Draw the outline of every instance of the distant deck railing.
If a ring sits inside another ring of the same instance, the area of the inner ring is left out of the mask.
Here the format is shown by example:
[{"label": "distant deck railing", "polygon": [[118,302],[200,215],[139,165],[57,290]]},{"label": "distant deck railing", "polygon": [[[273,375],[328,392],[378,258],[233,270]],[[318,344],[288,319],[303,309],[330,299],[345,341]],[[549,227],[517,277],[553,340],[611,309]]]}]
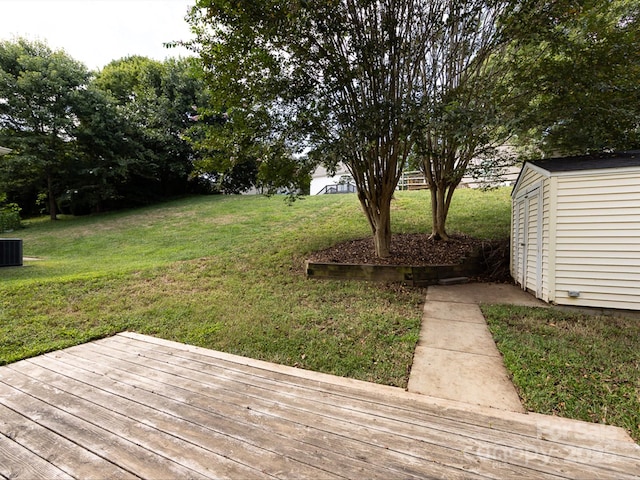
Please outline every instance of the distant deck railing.
[{"label": "distant deck railing", "polygon": [[400,190],[420,190],[429,188],[423,173],[419,171],[406,171],[408,172],[403,172],[397,187]]},{"label": "distant deck railing", "polygon": [[328,194],[337,194],[356,193],[356,186],[351,183],[343,183],[339,184],[327,185],[318,192],[317,195]]}]

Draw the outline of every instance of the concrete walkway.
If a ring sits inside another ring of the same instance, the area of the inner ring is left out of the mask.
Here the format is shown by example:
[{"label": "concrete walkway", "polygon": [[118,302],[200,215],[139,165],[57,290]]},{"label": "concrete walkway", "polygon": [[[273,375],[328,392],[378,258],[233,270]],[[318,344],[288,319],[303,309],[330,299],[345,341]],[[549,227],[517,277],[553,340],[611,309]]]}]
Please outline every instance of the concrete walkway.
[{"label": "concrete walkway", "polygon": [[547,306],[543,303],[514,285],[473,283],[460,285],[428,287],[419,341],[415,353],[407,391],[459,402],[515,412],[525,412],[505,367],[479,307],[479,303],[496,304],[514,304],[532,306]]}]

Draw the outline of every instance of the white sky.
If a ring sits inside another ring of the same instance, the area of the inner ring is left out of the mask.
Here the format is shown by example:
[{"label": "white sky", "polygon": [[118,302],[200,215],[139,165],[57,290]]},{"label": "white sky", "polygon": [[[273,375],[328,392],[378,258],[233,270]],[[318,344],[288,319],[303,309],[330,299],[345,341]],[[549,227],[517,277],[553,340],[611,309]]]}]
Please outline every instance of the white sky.
[{"label": "white sky", "polygon": [[131,55],[141,55],[160,60],[170,57],[191,55],[188,50],[176,48],[168,49],[163,47],[162,43],[178,40],[187,40],[191,38],[189,27],[184,19],[190,6],[194,5],[196,0],[0,0],[0,40],[13,40],[17,36],[44,41],[54,50],[62,49],[75,59],[82,62],[90,69],[102,68],[111,61]]}]

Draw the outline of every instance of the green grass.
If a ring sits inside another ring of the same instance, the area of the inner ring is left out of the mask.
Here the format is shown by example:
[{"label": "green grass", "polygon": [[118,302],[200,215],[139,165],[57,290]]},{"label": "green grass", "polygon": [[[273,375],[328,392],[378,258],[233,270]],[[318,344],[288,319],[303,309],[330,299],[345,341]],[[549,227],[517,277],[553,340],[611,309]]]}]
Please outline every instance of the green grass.
[{"label": "green grass", "polygon": [[[369,236],[368,225],[354,194],[310,197],[288,206],[281,197],[193,197],[142,209],[85,217],[64,217],[58,222],[39,219],[27,222],[27,228],[18,232],[24,243],[25,256],[39,258],[20,268],[0,269],[0,365],[127,330],[280,363],[371,381],[405,387],[419,330],[425,290],[392,285],[355,282],[312,281],[304,278],[304,261],[311,252],[345,240]],[[508,235],[509,190],[505,189],[489,193],[461,190],[454,201],[450,229],[489,239]],[[396,233],[428,232],[430,211],[427,192],[399,192],[393,203],[393,228]]]},{"label": "green grass", "polygon": [[495,339],[526,408],[535,412],[618,426],[628,431],[636,442],[640,442],[640,319],[590,315],[550,309],[509,306],[483,306],[483,310]]}]

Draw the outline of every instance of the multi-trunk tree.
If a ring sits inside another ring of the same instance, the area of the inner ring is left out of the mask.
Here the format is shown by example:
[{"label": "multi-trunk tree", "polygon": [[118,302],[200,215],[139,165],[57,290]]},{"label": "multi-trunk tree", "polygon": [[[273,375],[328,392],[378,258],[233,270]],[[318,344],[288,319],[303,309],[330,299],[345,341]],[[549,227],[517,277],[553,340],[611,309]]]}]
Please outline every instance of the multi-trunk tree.
[{"label": "multi-trunk tree", "polygon": [[447,239],[446,218],[456,187],[471,167],[487,172],[502,165],[504,151],[499,148],[507,143],[529,142],[543,149],[582,150],[635,146],[638,136],[638,3],[631,0],[600,1],[478,0],[260,0],[249,3],[224,0],[199,0],[188,19],[198,38],[190,45],[199,52],[210,83],[228,108],[247,118],[267,118],[261,140],[271,139],[293,147],[306,147],[310,157],[328,164],[345,163],[357,184],[359,200],[370,223],[378,256],[389,255],[391,198],[409,151],[421,167],[431,190],[432,239]]},{"label": "multi-trunk tree", "polygon": [[421,99],[416,127],[413,133],[416,142],[415,153],[431,193],[432,230],[431,239],[447,240],[446,221],[450,205],[455,191],[473,161],[483,163],[484,167],[500,168],[502,156],[497,153],[497,148],[503,144],[511,134],[508,104],[512,101],[503,80],[506,71],[502,58],[507,42],[502,33],[501,23],[510,9],[509,1],[462,0],[428,1],[432,9],[432,20],[423,25],[433,33],[425,47],[425,54],[416,60],[420,67],[420,83]]},{"label": "multi-trunk tree", "polygon": [[[389,256],[391,239],[390,202],[413,144],[412,131],[420,98],[419,85],[420,70],[416,60],[425,54],[431,32],[419,18],[430,19],[431,5],[426,1],[368,0],[315,0],[307,1],[267,0],[241,4],[220,0],[199,0],[190,15],[190,23],[198,38],[190,45],[199,53],[216,97],[225,99],[228,108],[252,118],[259,115],[267,119],[261,140],[265,143],[271,142],[293,152],[306,150],[310,158],[332,165],[342,162],[347,166],[357,186],[359,199],[372,230],[376,254],[381,257]],[[291,156],[292,162],[303,157]]]}]

